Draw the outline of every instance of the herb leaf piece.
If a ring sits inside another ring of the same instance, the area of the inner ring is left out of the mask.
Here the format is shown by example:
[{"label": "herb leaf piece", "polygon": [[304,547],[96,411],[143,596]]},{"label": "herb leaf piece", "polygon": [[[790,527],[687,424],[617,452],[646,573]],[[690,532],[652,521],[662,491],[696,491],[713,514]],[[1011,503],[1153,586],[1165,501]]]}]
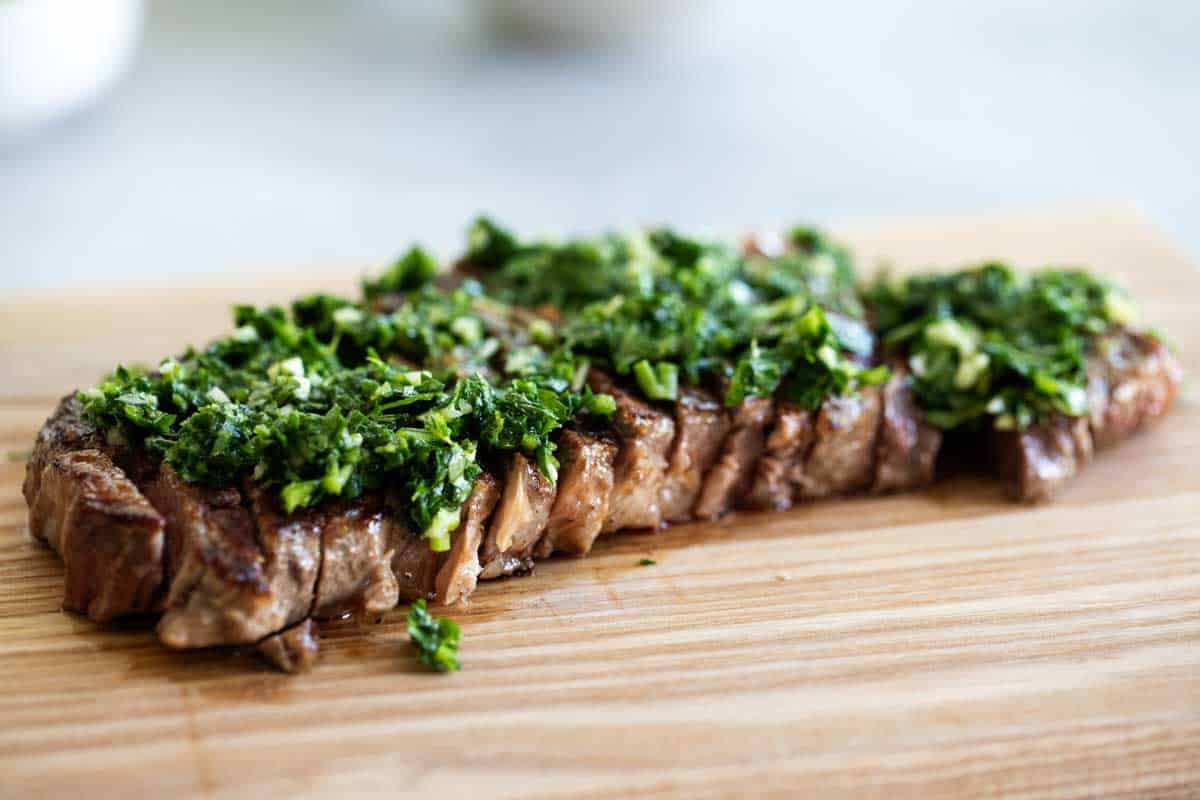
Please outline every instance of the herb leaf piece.
[{"label": "herb leaf piece", "polygon": [[417,649],[419,660],[430,669],[440,672],[452,672],[459,669],[457,654],[461,637],[461,630],[455,622],[447,618],[436,618],[429,613],[424,599],[418,599],[411,607],[406,619],[408,632],[412,642]]}]

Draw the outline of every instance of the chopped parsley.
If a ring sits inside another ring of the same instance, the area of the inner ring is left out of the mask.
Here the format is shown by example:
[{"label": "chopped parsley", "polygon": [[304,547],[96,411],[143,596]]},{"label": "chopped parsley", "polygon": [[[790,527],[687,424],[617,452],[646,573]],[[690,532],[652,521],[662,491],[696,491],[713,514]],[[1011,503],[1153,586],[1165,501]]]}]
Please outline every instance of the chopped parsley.
[{"label": "chopped parsley", "polygon": [[648,558],[641,558],[638,563],[639,566],[653,566],[657,564],[655,560]]},{"label": "chopped parsley", "polygon": [[875,343],[863,320],[848,253],[809,229],[795,229],[785,252],[774,257],[747,257],[724,245],[687,238],[667,228],[624,236],[614,234],[562,243],[524,243],[489,219],[480,219],[472,228],[466,263],[498,298],[529,308],[549,304],[565,312],[558,331],[564,347],[629,380],[650,400],[676,400],[682,384],[723,386],[726,405],[735,406],[747,397],[769,395],[779,390],[794,401],[812,409],[830,394],[842,394],[885,379],[885,369],[864,367],[854,356],[868,358]]},{"label": "chopped parsley", "polygon": [[1000,428],[1025,427],[1051,415],[1080,416],[1087,413],[1086,362],[1089,343],[1111,327],[1131,321],[1133,310],[1126,296],[1113,285],[1081,271],[1053,269],[1023,275],[998,262],[956,272],[920,275],[897,281],[884,275],[865,293],[884,344],[906,354],[915,394],[931,423],[947,430],[989,419]]},{"label": "chopped parsley", "polygon": [[406,619],[408,633],[422,664],[437,672],[452,672],[459,669],[457,655],[461,638],[461,630],[455,622],[447,618],[435,618],[428,612],[425,599],[418,599],[411,607]]}]

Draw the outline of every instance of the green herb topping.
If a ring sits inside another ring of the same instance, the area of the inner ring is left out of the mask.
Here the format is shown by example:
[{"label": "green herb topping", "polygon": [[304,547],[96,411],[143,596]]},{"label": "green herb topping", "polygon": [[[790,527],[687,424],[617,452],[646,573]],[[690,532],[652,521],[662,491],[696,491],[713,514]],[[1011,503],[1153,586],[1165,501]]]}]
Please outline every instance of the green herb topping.
[{"label": "green herb topping", "polygon": [[726,404],[732,406],[751,396],[771,395],[780,389],[790,399],[812,409],[830,394],[841,394],[885,379],[885,369],[867,367],[853,357],[869,358],[875,342],[862,319],[848,254],[811,230],[798,229],[792,232],[787,249],[777,256],[745,256],[722,244],[690,239],[668,230],[561,243],[524,243],[489,219],[480,219],[472,228],[466,263],[500,299],[531,308],[547,303],[565,312],[558,329],[564,347],[621,376],[628,376],[649,400],[676,400],[681,385],[709,383],[724,386]]},{"label": "green herb topping", "polygon": [[1086,362],[1088,343],[1109,328],[1130,321],[1133,311],[1126,296],[1109,283],[1077,270],[1048,270],[1021,276],[1003,264],[992,263],[953,273],[914,276],[898,282],[883,275],[866,294],[877,328],[886,345],[906,352],[916,395],[930,422],[946,430],[992,417],[998,427],[1024,427],[1055,413],[1075,417],[1087,413]]},{"label": "green herb topping", "polygon": [[460,669],[457,657],[461,636],[460,628],[455,622],[447,618],[435,618],[427,611],[425,599],[418,599],[412,606],[406,618],[408,633],[422,664],[438,672],[452,672]]}]

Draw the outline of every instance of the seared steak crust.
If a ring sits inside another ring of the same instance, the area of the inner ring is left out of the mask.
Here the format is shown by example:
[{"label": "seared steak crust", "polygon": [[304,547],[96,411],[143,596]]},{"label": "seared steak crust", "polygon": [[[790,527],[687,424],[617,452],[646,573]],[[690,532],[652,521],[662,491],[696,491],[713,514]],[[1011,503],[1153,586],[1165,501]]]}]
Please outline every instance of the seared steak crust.
[{"label": "seared steak crust", "polygon": [[733,410],[731,429],[723,444],[719,458],[705,477],[699,497],[693,510],[696,517],[702,519],[714,519],[723,515],[734,505],[739,495],[747,490],[754,476],[754,470],[765,445],[766,429],[774,415],[774,399],[767,397],[748,397]]},{"label": "seared steak crust", "polygon": [[902,365],[894,364],[890,366],[891,375],[881,391],[882,409],[876,445],[876,461],[874,479],[870,490],[877,493],[901,491],[917,488],[932,482],[942,436],[939,430],[926,422],[923,414],[916,404],[907,372]]},{"label": "seared steak crust", "polygon": [[609,515],[609,507],[614,478],[614,462],[619,446],[609,437],[568,429],[561,433],[556,448],[560,463],[557,495],[548,517],[544,535],[535,555],[545,557],[558,550],[580,556],[589,552]]},{"label": "seared steak crust", "polygon": [[382,499],[376,495],[332,504],[324,509],[324,523],[321,530],[321,563],[314,601],[313,615],[319,618],[334,618],[353,613],[379,615],[394,607],[398,601],[398,584],[391,567],[394,518],[388,513]]},{"label": "seared steak crust", "polygon": [[752,508],[781,510],[790,507],[794,500],[794,489],[791,479],[791,473],[806,457],[814,439],[814,413],[785,401],[779,403],[774,423],[766,440],[763,454],[756,465],[754,479],[745,503]]},{"label": "seared steak crust", "polygon": [[848,493],[868,488],[874,479],[875,448],[882,407],[880,387],[868,386],[853,395],[826,398],[815,420],[813,444],[806,458],[791,473],[798,497],[809,499]]},{"label": "seared steak crust", "polygon": [[1182,369],[1175,357],[1161,341],[1148,335],[1121,330],[1097,339],[1088,360],[1088,391],[1091,431],[1097,448],[1111,446],[1166,415],[1172,408],[1182,380]]},{"label": "seared steak crust", "polygon": [[556,495],[555,486],[523,454],[515,453],[508,458],[509,463],[500,497],[480,552],[482,568],[479,578],[492,579],[530,570],[533,565],[534,550],[545,529]]},{"label": "seared steak crust", "polygon": [[272,665],[285,672],[296,673],[307,671],[315,663],[319,649],[318,627],[312,619],[308,618],[285,630],[270,636],[258,643],[257,650]]},{"label": "seared steak crust", "polygon": [[614,484],[610,501],[609,515],[601,532],[611,532],[623,529],[657,529],[663,521],[660,493],[666,477],[669,451],[674,438],[675,426],[670,416],[614,386],[609,377],[593,369],[588,379],[594,391],[612,394],[617,404],[612,425],[620,444],[614,466]]},{"label": "seared steak crust", "polygon": [[56,453],[42,468],[32,490],[36,493],[30,507],[30,530],[48,543],[61,555],[65,566],[64,608],[85,614],[100,623],[121,616],[152,612],[162,583],[164,519],[106,454],[93,448]]},{"label": "seared steak crust", "polygon": [[669,522],[682,522],[691,519],[693,509],[700,494],[704,478],[721,452],[722,445],[731,427],[731,420],[716,397],[704,389],[692,387],[681,390],[679,399],[675,405],[675,437],[670,453],[669,464],[661,492],[662,517]]},{"label": "seared steak crust", "polygon": [[1087,417],[1072,418],[1060,416],[1022,430],[996,429],[994,433],[994,447],[1000,474],[1006,479],[1008,491],[1015,499],[1026,502],[1035,502],[1047,499],[1076,475],[1092,457],[1093,445]]}]

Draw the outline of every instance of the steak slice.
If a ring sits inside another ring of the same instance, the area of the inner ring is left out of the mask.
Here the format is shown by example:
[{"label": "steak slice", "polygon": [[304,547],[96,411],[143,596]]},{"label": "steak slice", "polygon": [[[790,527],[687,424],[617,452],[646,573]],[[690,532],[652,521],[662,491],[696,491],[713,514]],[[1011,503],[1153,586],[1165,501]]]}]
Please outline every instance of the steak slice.
[{"label": "steak slice", "polygon": [[812,446],[806,458],[792,470],[791,478],[796,487],[798,497],[809,499],[853,492],[871,486],[874,476],[876,442],[882,410],[881,393],[878,386],[868,386],[851,395],[828,397],[822,404],[815,421]]},{"label": "steak slice", "polygon": [[1010,429],[994,429],[993,439],[997,463],[1000,473],[1008,483],[1007,489],[1015,499],[1027,502],[1035,502],[1047,499],[1072,478],[1091,459],[1093,447],[1088,418],[1058,416],[1047,421],[1022,430]]},{"label": "steak slice", "polygon": [[806,456],[814,438],[814,413],[789,402],[780,402],[770,434],[766,438],[764,451],[755,468],[755,474],[747,499],[747,505],[754,508],[780,510],[788,508],[794,501],[794,489],[790,476],[792,471]]},{"label": "steak slice", "polygon": [[398,601],[398,584],[391,567],[394,522],[381,497],[372,495],[352,500],[333,503],[326,507],[321,532],[321,565],[316,585],[313,615],[318,618],[334,618],[357,612],[376,617],[394,607]]},{"label": "steak slice", "polygon": [[669,522],[683,522],[691,519],[692,511],[700,494],[704,478],[720,453],[723,442],[731,427],[731,420],[716,397],[701,388],[684,388],[675,406],[675,422],[676,434],[670,453],[669,464],[660,495],[663,518]]},{"label": "steak slice", "polygon": [[37,479],[25,483],[35,495],[30,502],[30,530],[59,553],[65,565],[64,608],[85,614],[99,623],[121,616],[153,612],[163,579],[164,519],[106,454],[93,448],[57,453],[43,466]]},{"label": "steak slice", "polygon": [[258,643],[257,648],[260,655],[278,669],[290,673],[306,672],[315,663],[319,649],[319,637],[316,623],[309,617],[297,624],[270,636]]},{"label": "steak slice", "polygon": [[479,554],[487,522],[498,500],[499,490],[493,477],[485,472],[476,479],[472,491],[463,505],[460,526],[453,532],[450,549],[442,554],[432,551],[427,540],[401,523],[393,527],[392,568],[398,582],[400,597],[405,600],[425,599],[450,605],[464,601],[475,589],[481,569]]},{"label": "steak slice", "polygon": [[610,500],[609,513],[601,532],[611,532],[623,529],[657,529],[663,521],[660,493],[665,480],[668,463],[668,455],[674,438],[675,426],[670,416],[614,386],[608,376],[595,370],[588,375],[593,391],[611,394],[617,402],[612,425],[620,444],[614,464],[614,482]]},{"label": "steak slice", "polygon": [[158,626],[158,637],[170,648],[187,649],[228,644],[253,644],[309,616],[320,560],[321,514],[303,509],[285,517],[272,496],[259,487],[249,487],[245,496],[232,486],[218,489],[187,484],[165,463],[158,478],[148,489],[148,495],[167,520],[169,588],[165,613]]},{"label": "steak slice", "polygon": [[483,579],[493,579],[531,570],[533,564],[533,553],[547,523],[556,495],[555,486],[521,452],[510,455],[503,488],[480,552],[481,570],[479,577]]},{"label": "steak slice", "polygon": [[936,462],[942,439],[941,432],[925,421],[923,413],[915,402],[908,374],[903,365],[891,364],[889,378],[881,390],[882,408],[875,453],[876,459],[874,479],[871,489],[877,493],[909,490],[927,485],[933,481]]},{"label": "steak slice", "polygon": [[1182,369],[1175,357],[1163,343],[1153,336],[1122,330],[1100,337],[1093,343],[1088,360],[1088,394],[1091,430],[1096,448],[1108,447],[1121,441],[1167,414],[1173,406],[1182,380]]},{"label": "steak slice", "polygon": [[104,436],[82,418],[82,408],[75,394],[64,396],[38,433],[27,464],[22,490],[28,507],[32,509],[37,499],[44,470],[57,455],[64,453],[86,449],[93,449],[113,456]]},{"label": "steak slice", "polygon": [[725,514],[748,488],[753,479],[756,465],[765,447],[766,429],[774,415],[774,400],[769,397],[748,397],[733,410],[731,429],[723,444],[719,458],[705,477],[694,511],[695,517],[703,519],[715,519]]},{"label": "steak slice", "polygon": [[614,482],[614,462],[618,449],[616,442],[603,435],[596,436],[567,428],[560,434],[556,450],[560,463],[557,495],[548,517],[545,533],[534,555],[544,558],[557,550],[581,556],[589,551],[609,515],[610,497]]}]

